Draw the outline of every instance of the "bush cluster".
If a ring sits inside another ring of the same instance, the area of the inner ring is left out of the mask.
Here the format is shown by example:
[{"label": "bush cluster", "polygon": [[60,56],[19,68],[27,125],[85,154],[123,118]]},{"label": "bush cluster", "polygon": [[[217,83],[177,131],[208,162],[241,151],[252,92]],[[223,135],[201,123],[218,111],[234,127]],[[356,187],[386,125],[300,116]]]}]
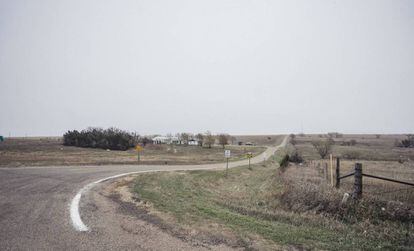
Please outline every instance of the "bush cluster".
[{"label": "bush cluster", "polygon": [[344,141],[340,144],[343,146],[355,146],[357,143],[358,142],[354,139],[353,139],[349,141]]},{"label": "bush cluster", "polygon": [[63,144],[67,146],[72,146],[94,148],[98,148],[116,150],[126,150],[135,146],[135,139],[134,135],[128,132],[115,128],[104,129],[98,128],[89,128],[78,132],[80,131],[75,130],[66,132],[63,136]]},{"label": "bush cluster", "polygon": [[406,136],[409,138],[403,140],[395,145],[399,146],[397,147],[413,148],[414,146],[414,135],[410,135]]},{"label": "bush cluster", "polygon": [[282,170],[286,168],[289,164],[289,156],[290,155],[286,154],[282,157],[283,158],[279,160],[279,164]]},{"label": "bush cluster", "polygon": [[352,151],[348,151],[343,154],[342,153],[342,157],[345,159],[349,159],[352,160],[359,159],[361,158],[361,154],[360,152],[351,150]]},{"label": "bush cluster", "polygon": [[303,158],[301,154],[296,150],[292,152],[289,156],[289,162],[296,163],[301,163],[303,162]]}]

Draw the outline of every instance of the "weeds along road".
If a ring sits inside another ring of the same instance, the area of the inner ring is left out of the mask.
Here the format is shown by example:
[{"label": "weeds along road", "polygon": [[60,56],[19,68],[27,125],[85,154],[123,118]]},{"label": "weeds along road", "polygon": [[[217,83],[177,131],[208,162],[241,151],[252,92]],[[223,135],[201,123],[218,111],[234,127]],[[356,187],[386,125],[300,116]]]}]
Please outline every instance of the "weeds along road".
[{"label": "weeds along road", "polygon": [[[119,232],[111,232],[113,222],[119,220],[108,215],[100,216],[93,215],[95,211],[103,210],[96,205],[88,202],[88,191],[80,203],[82,220],[91,228],[85,232],[77,231],[72,224],[69,210],[72,199],[82,188],[95,181],[119,174],[132,172],[158,170],[166,171],[179,170],[214,169],[225,169],[225,164],[219,164],[170,166],[166,165],[131,165],[93,166],[47,167],[0,168],[0,250],[30,250],[73,249],[77,250],[106,249],[169,249],[168,242],[164,244],[158,241],[152,246],[142,246],[142,243],[150,243],[149,238],[153,229],[149,226],[144,226],[149,233],[147,237],[145,232],[134,233],[131,237],[123,238]],[[251,164],[260,163],[264,158],[264,153],[268,159],[280,147],[285,146],[288,138],[286,136],[280,146],[268,147],[265,152],[251,159]],[[229,167],[247,165],[247,160],[229,162]],[[169,238],[166,233],[158,233],[159,238]],[[177,247],[181,249],[186,249],[185,244],[180,243]],[[96,230],[92,226],[105,226]],[[109,213],[110,209],[102,211]]]}]

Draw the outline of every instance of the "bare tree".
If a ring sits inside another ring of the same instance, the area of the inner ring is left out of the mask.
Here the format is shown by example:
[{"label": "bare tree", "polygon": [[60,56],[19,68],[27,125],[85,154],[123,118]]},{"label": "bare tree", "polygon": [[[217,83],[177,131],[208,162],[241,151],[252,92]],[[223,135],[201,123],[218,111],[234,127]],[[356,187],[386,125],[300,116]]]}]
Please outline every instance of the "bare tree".
[{"label": "bare tree", "polygon": [[188,133],[181,133],[180,137],[183,142],[184,140],[184,144],[187,145],[188,145],[188,142],[190,138],[190,134]]},{"label": "bare tree", "polygon": [[222,145],[223,149],[225,148],[225,145],[227,145],[230,137],[228,134],[219,134],[218,137],[219,144]]},{"label": "bare tree", "polygon": [[195,135],[195,137],[198,141],[199,146],[202,146],[203,145],[204,135],[201,133],[199,133]]},{"label": "bare tree", "polygon": [[323,160],[331,151],[332,145],[333,145],[331,141],[327,140],[323,140],[325,141],[313,141],[312,143],[313,147],[314,147],[321,157]]},{"label": "bare tree", "polygon": [[215,138],[214,135],[212,135],[210,131],[207,131],[204,136],[204,141],[206,145],[208,145],[209,148],[211,148],[211,147],[214,143],[215,142]]}]

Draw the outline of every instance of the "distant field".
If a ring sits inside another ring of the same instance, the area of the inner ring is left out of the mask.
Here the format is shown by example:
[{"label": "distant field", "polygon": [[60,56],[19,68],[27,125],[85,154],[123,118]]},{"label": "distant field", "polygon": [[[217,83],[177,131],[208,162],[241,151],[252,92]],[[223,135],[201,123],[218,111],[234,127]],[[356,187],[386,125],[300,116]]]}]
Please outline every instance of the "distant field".
[{"label": "distant field", "polygon": [[[380,135],[378,139],[376,135],[344,135],[340,138],[333,138],[335,144],[332,149],[333,155],[341,157],[355,153],[358,155],[356,159],[371,160],[396,161],[400,159],[405,160],[414,160],[414,148],[403,148],[395,146],[395,140],[399,141],[407,137],[403,135]],[[302,136],[296,135],[295,139],[297,143],[296,146],[302,154],[307,160],[313,160],[321,158],[311,144],[312,141],[319,140],[326,140],[328,135],[306,135]],[[355,140],[355,145],[349,146],[343,144],[350,141]]]},{"label": "distant field", "polygon": [[[0,166],[8,166],[12,167],[23,166],[41,166],[64,165],[94,165],[117,164],[137,164],[137,154],[135,150],[121,151],[108,151],[100,149],[84,148],[64,146],[62,144],[61,138],[53,137],[43,137],[39,138],[12,138],[0,143]],[[153,145],[147,145],[141,155],[141,164],[202,164],[224,162],[224,151],[221,146],[214,146],[210,149],[205,147],[191,146]],[[245,158],[247,152],[252,152],[255,156],[266,149],[264,147],[246,146],[234,146],[230,145],[225,148],[231,150],[231,161]]]},{"label": "distant field", "polygon": [[235,135],[235,142],[232,143],[237,144],[237,142],[241,142],[245,143],[250,142],[256,145],[276,145],[280,139],[278,135]]}]

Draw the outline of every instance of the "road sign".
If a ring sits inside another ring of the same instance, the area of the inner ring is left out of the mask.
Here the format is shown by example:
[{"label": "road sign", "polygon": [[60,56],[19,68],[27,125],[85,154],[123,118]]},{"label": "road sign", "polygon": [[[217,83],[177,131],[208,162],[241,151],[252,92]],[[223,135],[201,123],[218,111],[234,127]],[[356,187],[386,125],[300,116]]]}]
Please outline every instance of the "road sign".
[{"label": "road sign", "polygon": [[250,159],[251,159],[253,155],[252,152],[248,152],[247,154],[248,162],[248,166],[250,167],[248,167],[251,171]]},{"label": "road sign", "polygon": [[230,158],[231,154],[231,151],[229,150],[225,150],[224,154],[225,156],[225,158]]},{"label": "road sign", "polygon": [[139,145],[138,144],[135,148],[135,150],[139,152],[143,150],[143,147]]}]

